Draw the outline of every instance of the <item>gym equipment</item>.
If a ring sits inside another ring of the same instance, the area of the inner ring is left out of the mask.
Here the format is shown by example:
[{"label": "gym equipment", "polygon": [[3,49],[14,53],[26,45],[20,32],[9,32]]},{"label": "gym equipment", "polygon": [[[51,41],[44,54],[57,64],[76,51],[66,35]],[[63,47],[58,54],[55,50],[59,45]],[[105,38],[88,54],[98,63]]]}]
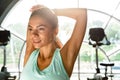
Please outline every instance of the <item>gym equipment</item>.
[{"label": "gym equipment", "polygon": [[[110,43],[107,38],[107,37],[104,32],[104,29],[102,28],[91,28],[89,32],[90,37],[89,38],[89,45],[91,45],[95,48],[96,56],[96,72],[94,76],[94,78],[89,79],[91,78],[87,78],[87,80],[108,80],[107,71],[107,67],[110,66],[114,66],[114,63],[102,63],[99,65],[104,66],[105,66],[105,75],[103,78],[100,74],[100,70],[98,64],[98,47],[104,45],[110,45]],[[105,37],[106,43],[103,43],[102,41]]]},{"label": "gym equipment", "polygon": [[6,62],[6,46],[10,40],[10,31],[4,30],[2,31],[0,31],[0,47],[1,45],[4,49],[4,56],[3,65],[1,69],[0,76],[0,80],[15,80],[16,78],[16,76],[12,76],[11,77],[10,72],[7,71]]}]

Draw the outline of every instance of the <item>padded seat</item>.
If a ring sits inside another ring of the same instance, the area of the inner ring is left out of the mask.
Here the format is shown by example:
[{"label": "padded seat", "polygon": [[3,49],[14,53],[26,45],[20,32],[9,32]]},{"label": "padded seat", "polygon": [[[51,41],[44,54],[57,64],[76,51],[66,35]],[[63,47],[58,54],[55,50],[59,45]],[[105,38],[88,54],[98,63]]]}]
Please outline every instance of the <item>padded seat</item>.
[{"label": "padded seat", "polygon": [[112,66],[110,67],[114,66],[114,63],[100,63],[101,66],[106,66],[107,67],[108,66]]}]

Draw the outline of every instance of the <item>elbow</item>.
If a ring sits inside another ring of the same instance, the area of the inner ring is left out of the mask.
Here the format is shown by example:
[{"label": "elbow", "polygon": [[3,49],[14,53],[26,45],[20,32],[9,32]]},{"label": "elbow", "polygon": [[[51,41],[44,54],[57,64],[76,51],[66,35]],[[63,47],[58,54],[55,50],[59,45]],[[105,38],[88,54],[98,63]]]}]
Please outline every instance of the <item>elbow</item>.
[{"label": "elbow", "polygon": [[80,8],[80,9],[75,18],[77,20],[81,19],[82,20],[86,20],[87,22],[87,9],[85,8]]}]

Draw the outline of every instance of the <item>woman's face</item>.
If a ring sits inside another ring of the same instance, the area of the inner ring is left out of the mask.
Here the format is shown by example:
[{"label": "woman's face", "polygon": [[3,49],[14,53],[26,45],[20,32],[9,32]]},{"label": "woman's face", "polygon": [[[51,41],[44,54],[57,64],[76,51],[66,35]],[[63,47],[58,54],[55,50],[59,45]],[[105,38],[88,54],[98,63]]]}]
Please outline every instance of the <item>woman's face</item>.
[{"label": "woman's face", "polygon": [[55,34],[55,29],[53,29],[51,25],[45,20],[44,19],[37,16],[34,16],[30,18],[28,25],[28,31],[30,36],[30,40],[34,47],[36,48],[40,48],[46,46],[54,40]]}]

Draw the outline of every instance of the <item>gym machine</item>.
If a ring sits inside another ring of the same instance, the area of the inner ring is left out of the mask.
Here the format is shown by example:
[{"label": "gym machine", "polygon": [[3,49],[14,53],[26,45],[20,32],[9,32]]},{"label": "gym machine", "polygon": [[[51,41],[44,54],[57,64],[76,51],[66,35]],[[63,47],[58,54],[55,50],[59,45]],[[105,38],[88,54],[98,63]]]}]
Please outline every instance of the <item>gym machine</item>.
[{"label": "gym machine", "polygon": [[[101,75],[97,75],[100,74],[100,70],[98,64],[98,50],[99,46],[106,45],[110,45],[111,44],[110,41],[108,41],[107,37],[104,32],[104,29],[102,28],[91,28],[89,32],[90,37],[89,38],[89,45],[90,45],[94,46],[92,47],[95,48],[96,56],[95,55],[96,59],[96,72],[94,76],[94,78],[87,78],[87,80],[108,80],[107,71],[107,67],[110,66],[110,67],[114,66],[114,63],[100,63],[100,65],[105,67],[105,73],[103,78]],[[106,43],[103,43],[102,41],[105,37]],[[112,75],[111,77],[113,77]]]},{"label": "gym machine", "polygon": [[0,46],[3,47],[4,51],[4,59],[3,57],[4,61],[3,59],[3,65],[1,69],[0,76],[0,80],[15,80],[16,78],[16,76],[12,76],[11,77],[10,72],[7,71],[6,62],[6,46],[10,40],[10,31],[5,30],[1,30],[0,33]]}]

